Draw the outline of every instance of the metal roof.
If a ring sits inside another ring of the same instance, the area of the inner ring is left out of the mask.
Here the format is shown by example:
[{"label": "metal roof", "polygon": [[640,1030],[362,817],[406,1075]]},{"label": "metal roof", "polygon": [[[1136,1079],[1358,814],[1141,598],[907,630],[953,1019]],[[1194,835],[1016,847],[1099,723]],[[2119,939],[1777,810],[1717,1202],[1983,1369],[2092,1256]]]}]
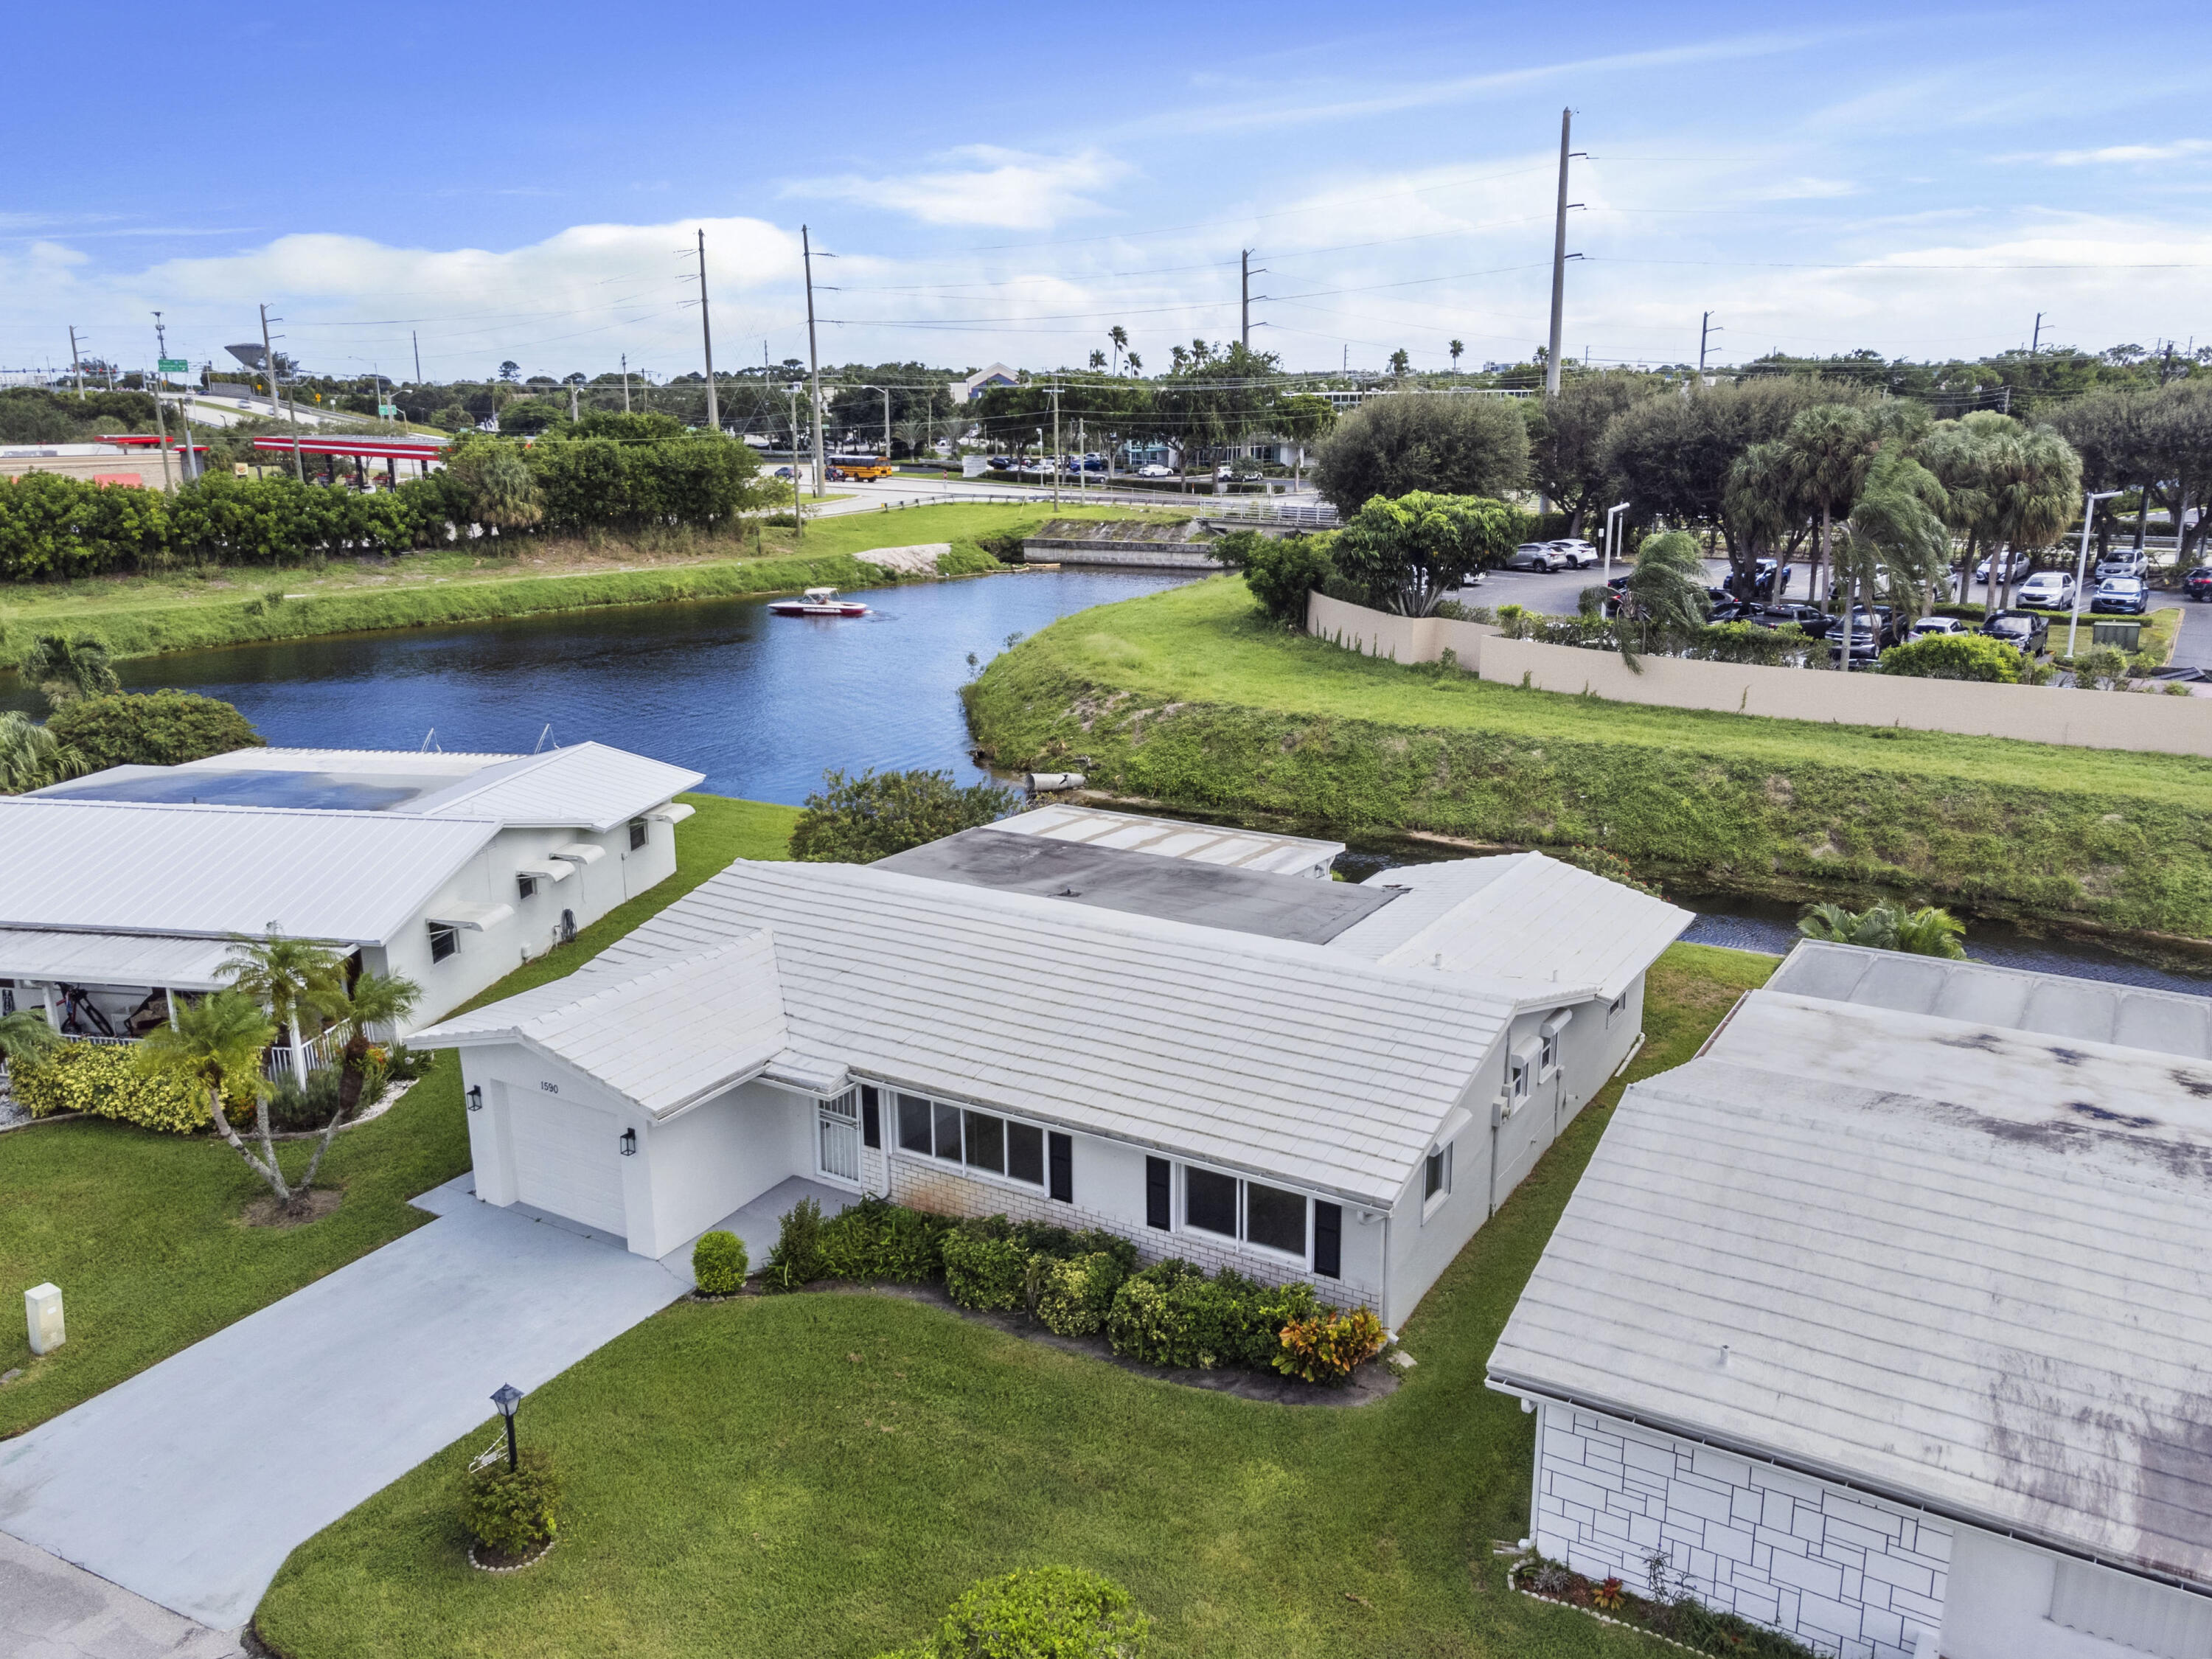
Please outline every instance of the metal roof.
[{"label": "metal roof", "polygon": [[1067,903],[1181,921],[1206,927],[1319,944],[1396,898],[1395,893],[1287,875],[1266,873],[1103,845],[1005,832],[992,825],[968,830],[884,859],[877,867],[936,880],[1034,895]]},{"label": "metal roof", "polygon": [[787,1034],[773,937],[761,929],[718,950],[620,965],[606,972],[581,972],[438,1025],[438,1041],[458,1048],[517,1040],[575,1066],[655,1116],[665,1116],[764,1070],[787,1046]]},{"label": "metal roof", "polygon": [[1797,943],[1769,982],[1769,988],[1904,1012],[1926,1013],[2063,1037],[2087,1039],[2199,1059],[2212,1059],[2212,998],[1988,965],[1808,940]]},{"label": "metal roof", "polygon": [[1607,998],[1620,995],[1694,919],[1692,913],[1570,864],[1533,853],[1413,866],[1378,872],[1362,885],[1365,890],[1402,890],[1399,902],[1348,928],[1332,941],[1332,946],[1385,963],[1422,964],[1497,981],[1525,995],[1547,985],[1589,986]]},{"label": "metal roof", "polygon": [[2212,1066],[2164,1053],[1768,990],[1747,996],[1698,1060],[1632,1087],[1616,1113],[1488,1363],[1493,1385],[1581,1401],[2124,1566],[2212,1585],[2212,1470],[2204,1455],[2212,1342]]},{"label": "metal roof", "polygon": [[[1371,966],[1328,949],[902,874],[883,866],[738,862],[659,914],[562,983],[579,1000],[659,967],[771,930],[789,1042],[770,1072],[854,1074],[1129,1140],[1373,1206],[1394,1203],[1513,1014],[1512,1000],[1461,976]],[[704,1019],[668,1023],[639,1013],[616,1047],[689,1047],[735,1081],[746,1048]],[[541,991],[416,1034],[426,1047],[549,1012]]]},{"label": "metal roof", "polygon": [[0,927],[209,937],[264,933],[273,921],[294,935],[361,944],[382,944],[402,928],[456,872],[497,835],[501,825],[487,819],[209,805],[118,804],[15,796],[0,800]]},{"label": "metal roof", "polygon": [[590,741],[491,764],[443,789],[392,808],[396,813],[495,818],[506,824],[526,827],[586,827],[602,834],[702,783],[704,774]]},{"label": "metal roof", "polygon": [[1074,805],[1048,804],[996,823],[997,830],[1145,853],[1203,863],[1279,874],[1326,876],[1335,857],[1346,850],[1340,842],[1135,815]]},{"label": "metal roof", "polygon": [[217,989],[229,981],[218,969],[233,948],[231,941],[110,933],[93,933],[0,927],[0,978],[82,985],[164,987],[189,993]]}]

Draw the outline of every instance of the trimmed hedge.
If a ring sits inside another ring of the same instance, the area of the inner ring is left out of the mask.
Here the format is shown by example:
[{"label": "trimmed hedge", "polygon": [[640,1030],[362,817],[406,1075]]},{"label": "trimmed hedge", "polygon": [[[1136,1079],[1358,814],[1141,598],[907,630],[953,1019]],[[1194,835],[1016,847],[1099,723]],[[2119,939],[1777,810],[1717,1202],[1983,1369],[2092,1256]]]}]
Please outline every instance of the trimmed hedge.
[{"label": "trimmed hedge", "polygon": [[213,1119],[206,1093],[196,1086],[171,1079],[155,1079],[137,1069],[132,1048],[117,1045],[65,1040],[38,1060],[10,1066],[10,1087],[16,1100],[34,1117],[68,1112],[88,1113],[163,1133],[191,1133],[209,1127]]},{"label": "trimmed hedge", "polygon": [[1135,1609],[1129,1594],[1111,1578],[1060,1565],[1020,1571],[974,1585],[953,1604],[936,1632],[916,1644],[882,1656],[878,1659],[1142,1659],[1150,1650],[1151,1620]]},{"label": "trimmed hedge", "polygon": [[750,1267],[744,1241],[727,1231],[716,1230],[703,1234],[694,1246],[693,1269],[696,1288],[702,1295],[725,1296],[734,1294],[742,1289]]},{"label": "trimmed hedge", "polygon": [[1116,1292],[1105,1326],[1114,1352],[1147,1364],[1171,1368],[1272,1370],[1285,1326],[1320,1316],[1323,1310],[1311,1285],[1301,1280],[1271,1288],[1226,1268],[1211,1277],[1187,1261],[1170,1257],[1132,1276]]}]

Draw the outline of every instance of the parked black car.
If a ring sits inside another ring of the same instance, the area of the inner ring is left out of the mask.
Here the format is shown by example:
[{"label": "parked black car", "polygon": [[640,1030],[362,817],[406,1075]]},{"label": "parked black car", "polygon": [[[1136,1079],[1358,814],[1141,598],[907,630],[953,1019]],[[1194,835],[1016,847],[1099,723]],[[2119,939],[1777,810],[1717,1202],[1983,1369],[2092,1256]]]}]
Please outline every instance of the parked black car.
[{"label": "parked black car", "polygon": [[1748,608],[1741,619],[1764,628],[1776,629],[1794,624],[1809,635],[1818,638],[1826,635],[1832,619],[1814,605],[1794,603],[1770,603]]},{"label": "parked black car", "polygon": [[2029,656],[2039,655],[2045,649],[2049,620],[2039,613],[2019,611],[2004,611],[1987,618],[1979,630],[1982,634],[2010,643]]},{"label": "parked black car", "polygon": [[2212,599],[2212,565],[2200,565],[2186,573],[2183,580],[2183,590],[2187,599],[2201,602]]}]

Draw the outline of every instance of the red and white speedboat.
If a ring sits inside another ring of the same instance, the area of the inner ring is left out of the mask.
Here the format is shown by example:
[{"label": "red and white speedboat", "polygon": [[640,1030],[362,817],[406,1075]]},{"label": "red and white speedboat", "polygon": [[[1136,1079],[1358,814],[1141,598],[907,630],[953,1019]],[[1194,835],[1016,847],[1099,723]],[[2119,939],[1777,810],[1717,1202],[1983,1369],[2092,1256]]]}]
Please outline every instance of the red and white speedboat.
[{"label": "red and white speedboat", "polygon": [[779,600],[769,603],[768,609],[772,614],[786,616],[818,617],[858,617],[868,614],[868,607],[856,600],[840,598],[836,587],[824,586],[806,589],[800,599]]}]

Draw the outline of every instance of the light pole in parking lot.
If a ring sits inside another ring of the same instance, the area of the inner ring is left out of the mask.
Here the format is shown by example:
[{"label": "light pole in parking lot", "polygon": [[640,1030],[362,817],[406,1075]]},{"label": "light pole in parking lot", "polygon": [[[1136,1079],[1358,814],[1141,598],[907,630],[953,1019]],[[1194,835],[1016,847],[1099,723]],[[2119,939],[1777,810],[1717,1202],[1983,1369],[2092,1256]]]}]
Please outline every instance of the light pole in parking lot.
[{"label": "light pole in parking lot", "polygon": [[1601,580],[1609,584],[1613,558],[1617,521],[1632,504],[1625,501],[1610,507],[1607,514],[1604,534],[1604,562]]},{"label": "light pole in parking lot", "polygon": [[2077,562],[2076,580],[2068,638],[2068,657],[2072,657],[2075,653],[2079,620],[2081,615],[2082,590],[2086,581],[2087,547],[2096,503],[2112,497],[2122,492],[2109,491],[2087,495]]}]

